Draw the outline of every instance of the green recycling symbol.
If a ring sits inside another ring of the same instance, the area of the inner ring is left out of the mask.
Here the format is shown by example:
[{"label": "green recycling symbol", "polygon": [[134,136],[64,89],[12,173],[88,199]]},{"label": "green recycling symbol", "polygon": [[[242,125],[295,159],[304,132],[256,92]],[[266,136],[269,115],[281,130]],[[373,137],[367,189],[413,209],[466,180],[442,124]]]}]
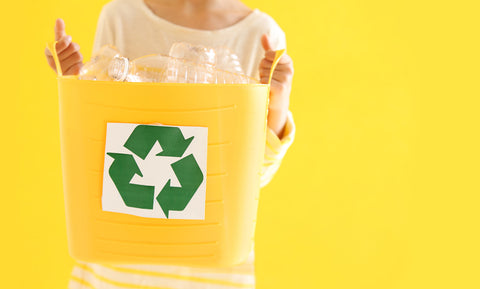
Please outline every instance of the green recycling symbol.
[{"label": "green recycling symbol", "polygon": [[[173,170],[181,186],[177,187],[171,186],[171,178],[165,184],[156,198],[154,198],[155,186],[135,184],[130,183],[135,174],[144,177],[132,154],[108,152],[106,154],[114,159],[108,170],[109,175],[126,206],[136,208],[153,210],[155,200],[159,204],[166,217],[169,218],[169,211],[183,211],[186,207],[203,181],[204,175],[192,153],[171,164]],[[182,157],[195,136],[185,139],[179,127],[148,125],[138,125],[132,132],[123,146],[144,161],[157,140],[163,150],[155,156],[163,157]]]}]

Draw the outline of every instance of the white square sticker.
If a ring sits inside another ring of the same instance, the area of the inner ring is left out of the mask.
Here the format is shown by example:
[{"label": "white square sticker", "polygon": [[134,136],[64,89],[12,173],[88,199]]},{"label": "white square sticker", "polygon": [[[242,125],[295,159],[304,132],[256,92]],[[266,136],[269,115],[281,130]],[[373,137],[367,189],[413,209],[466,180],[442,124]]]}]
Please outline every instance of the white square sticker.
[{"label": "white square sticker", "polygon": [[107,123],[102,200],[102,210],[107,211],[128,214],[144,217],[153,218],[184,219],[205,219],[206,181],[207,148],[208,142],[208,127],[154,125],[123,123]]}]

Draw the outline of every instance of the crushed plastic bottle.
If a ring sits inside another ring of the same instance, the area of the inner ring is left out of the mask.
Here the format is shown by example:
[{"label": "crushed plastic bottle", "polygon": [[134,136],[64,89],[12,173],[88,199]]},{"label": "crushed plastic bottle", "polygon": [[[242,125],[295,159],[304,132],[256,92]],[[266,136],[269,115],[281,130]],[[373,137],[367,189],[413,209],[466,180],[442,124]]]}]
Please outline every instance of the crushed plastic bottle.
[{"label": "crushed plastic bottle", "polygon": [[234,72],[220,70],[216,70],[215,73],[215,83],[220,84],[251,84],[258,83],[258,81],[247,76],[248,75],[233,73]]},{"label": "crushed plastic bottle", "polygon": [[237,55],[231,51],[228,47],[219,47],[215,49],[217,58],[216,67],[216,83],[227,84],[239,84],[258,83],[257,81],[245,75],[243,70],[239,59]]},{"label": "crushed plastic bottle", "polygon": [[112,46],[106,45],[97,51],[92,55],[91,60],[84,64],[79,74],[79,79],[84,80],[89,80],[110,81],[112,80],[108,73],[108,69],[111,62],[114,58],[120,56],[120,52],[116,48]]},{"label": "crushed plastic bottle", "polygon": [[180,83],[215,83],[215,74],[216,54],[214,49],[199,45],[195,45],[184,42],[177,42],[171,46],[169,54],[170,58],[168,63],[167,76],[167,82]]},{"label": "crushed plastic bottle", "polygon": [[244,74],[243,70],[240,63],[238,56],[234,53],[227,47],[219,47],[215,49],[216,55],[216,69],[230,72],[238,74]]},{"label": "crushed plastic bottle", "polygon": [[161,55],[148,55],[135,59],[132,61],[125,57],[116,56],[111,62],[108,69],[108,74],[114,81],[139,82],[166,82],[166,73],[169,57]]},{"label": "crushed plastic bottle", "polygon": [[173,43],[168,56],[159,54],[148,55],[131,60],[125,57],[121,56],[119,51],[112,46],[105,46],[95,53],[90,61],[85,64],[80,73],[79,79],[86,80],[121,81],[132,82],[158,82],[181,83],[206,83],[215,84],[258,83],[258,81],[244,74],[237,56],[226,47],[222,47],[215,49],[199,45],[195,45],[184,42]]}]

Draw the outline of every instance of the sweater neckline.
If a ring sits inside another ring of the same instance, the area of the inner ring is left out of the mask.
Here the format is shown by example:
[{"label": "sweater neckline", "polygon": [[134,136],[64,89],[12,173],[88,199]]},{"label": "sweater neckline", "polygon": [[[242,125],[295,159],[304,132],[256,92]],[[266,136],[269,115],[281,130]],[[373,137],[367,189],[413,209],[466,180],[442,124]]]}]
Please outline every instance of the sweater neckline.
[{"label": "sweater neckline", "polygon": [[139,3],[141,8],[149,17],[155,21],[171,28],[179,32],[182,32],[198,34],[216,34],[227,33],[233,30],[240,28],[248,23],[253,20],[255,15],[259,13],[259,10],[256,8],[252,10],[249,14],[239,21],[227,27],[219,29],[211,30],[205,30],[192,28],[176,24],[165,19],[155,14],[146,4],[143,0],[137,0]]}]

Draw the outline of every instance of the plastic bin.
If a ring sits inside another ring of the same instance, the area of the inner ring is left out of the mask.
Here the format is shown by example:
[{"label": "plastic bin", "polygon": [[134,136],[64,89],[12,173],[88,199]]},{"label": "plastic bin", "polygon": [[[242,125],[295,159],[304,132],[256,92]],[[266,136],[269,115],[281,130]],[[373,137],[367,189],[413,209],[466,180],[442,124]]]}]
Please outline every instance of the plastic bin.
[{"label": "plastic bin", "polygon": [[[49,45],[57,62],[60,122],[61,154],[69,253],[77,260],[98,263],[143,263],[194,266],[232,266],[245,260],[252,247],[257,213],[260,175],[264,155],[269,86],[265,84],[190,84],[110,82],[79,80],[71,76],[62,76],[55,50],[55,43]],[[205,220],[186,220],[147,218],[102,210],[102,189],[105,153],[106,127],[109,122],[145,124],[159,123],[168,125],[208,127]],[[283,51],[279,51],[272,72]]]}]

